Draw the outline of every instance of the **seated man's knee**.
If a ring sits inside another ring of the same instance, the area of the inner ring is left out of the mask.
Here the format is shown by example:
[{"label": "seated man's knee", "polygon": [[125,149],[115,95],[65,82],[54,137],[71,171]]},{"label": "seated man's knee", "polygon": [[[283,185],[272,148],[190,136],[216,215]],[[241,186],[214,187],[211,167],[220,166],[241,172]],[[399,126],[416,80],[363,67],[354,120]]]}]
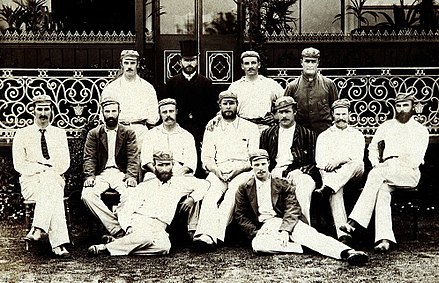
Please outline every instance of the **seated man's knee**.
[{"label": "seated man's knee", "polygon": [[83,189],[81,195],[81,200],[84,202],[86,202],[97,196],[97,195],[94,190],[94,187],[83,187]]}]

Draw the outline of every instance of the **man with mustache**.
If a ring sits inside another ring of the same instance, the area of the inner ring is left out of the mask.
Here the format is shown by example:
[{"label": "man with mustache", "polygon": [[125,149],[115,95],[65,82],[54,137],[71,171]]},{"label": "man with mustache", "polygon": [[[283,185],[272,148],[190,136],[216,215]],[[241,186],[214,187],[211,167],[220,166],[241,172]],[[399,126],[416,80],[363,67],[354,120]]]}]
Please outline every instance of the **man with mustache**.
[{"label": "man with mustache", "polygon": [[[177,103],[175,99],[170,98],[166,98],[159,101],[159,113],[163,123],[151,129],[147,134],[142,146],[141,157],[142,170],[146,172],[144,176],[144,180],[155,177],[155,168],[153,160],[153,153],[157,151],[170,151],[173,155],[173,175],[178,176],[193,175],[197,167],[197,155],[194,138],[191,133],[182,128],[177,122],[177,114],[179,115],[177,108]],[[198,221],[199,206],[195,205],[194,210],[191,209],[188,216],[188,227],[189,237],[191,240]]]},{"label": "man with mustache", "polygon": [[337,231],[337,236],[340,241],[349,244],[351,241],[351,236],[338,229],[347,221],[346,209],[344,204],[343,191],[344,186],[351,180],[360,178],[364,171],[364,164],[363,160],[365,145],[365,140],[363,134],[358,130],[349,125],[349,110],[350,102],[346,99],[338,99],[332,105],[332,113],[334,121],[333,125],[318,136],[316,146],[316,165],[320,172],[322,179],[323,186],[315,191],[323,196],[322,200],[329,201],[335,226]]},{"label": "man with mustache", "polygon": [[270,160],[270,168],[272,175],[281,178],[285,178],[296,187],[296,195],[300,205],[308,223],[310,223],[310,213],[311,197],[315,187],[315,181],[319,177],[315,165],[315,152],[316,136],[314,132],[302,126],[296,122],[295,117],[297,110],[297,105],[293,98],[288,96],[284,96],[276,100],[275,105],[276,115],[279,123],[263,131],[260,138],[260,148],[264,149],[268,152]]},{"label": "man with mustache", "polygon": [[[174,162],[173,171],[175,176],[181,176],[189,174],[193,175],[197,167],[197,155],[195,145],[194,137],[177,123],[177,113],[179,116],[179,110],[177,110],[177,103],[175,99],[170,98],[166,98],[159,101],[159,113],[163,123],[151,129],[147,134],[142,146],[141,155],[141,159],[142,169],[153,174],[155,170],[152,157],[154,152],[158,150],[167,150],[173,152]],[[149,177],[145,174],[145,178]]]},{"label": "man with mustache", "polygon": [[346,224],[339,228],[350,235],[359,227],[367,228],[373,213],[375,213],[375,250],[385,252],[389,250],[391,243],[397,243],[392,228],[391,203],[391,192],[395,189],[403,189],[417,186],[420,178],[419,166],[423,163],[424,156],[429,142],[429,134],[427,128],[413,118],[415,97],[412,93],[398,93],[395,99],[395,107],[396,113],[395,118],[385,122],[378,127],[369,146],[369,159],[373,167],[369,173],[364,188],[351,213]]},{"label": "man with mustache", "polygon": [[205,126],[211,118],[215,116],[217,109],[217,92],[214,92],[211,80],[198,73],[198,58],[199,54],[197,48],[197,41],[193,40],[180,41],[181,53],[181,58],[180,62],[182,67],[181,72],[168,80],[166,84],[166,96],[175,99],[178,105],[179,119],[179,125],[193,135],[198,153],[198,167],[191,169],[196,170],[195,175],[201,177],[205,177],[205,172],[202,168],[200,159],[201,147]]},{"label": "man with mustache", "polygon": [[288,84],[285,90],[285,95],[293,97],[297,103],[297,112],[296,119],[299,124],[314,131],[318,135],[325,130],[330,127],[332,122],[330,109],[332,104],[338,97],[338,91],[333,81],[320,74],[318,70],[320,55],[320,51],[311,47],[303,50],[301,54],[302,58],[300,61],[302,66],[302,75]]},{"label": "man with mustache", "polygon": [[44,233],[47,233],[53,252],[57,257],[68,257],[69,253],[64,246],[70,242],[67,227],[63,197],[65,183],[63,175],[70,165],[70,157],[67,139],[65,131],[51,125],[52,116],[54,103],[48,95],[36,95],[32,100],[34,119],[34,123],[17,131],[13,140],[12,151],[14,169],[20,173],[20,180],[21,192],[25,200],[35,200],[35,210],[31,229],[24,239],[28,241],[39,241]]},{"label": "man with mustache", "polygon": [[[83,166],[83,170],[85,177],[84,185],[81,197],[86,206],[90,209],[93,214],[99,218],[112,237],[118,237],[123,236],[125,232],[120,225],[119,220],[124,217],[124,210],[126,201],[130,192],[135,189],[139,165],[139,157],[135,131],[130,128],[123,125],[118,122],[119,114],[121,111],[119,102],[112,97],[106,96],[101,100],[101,108],[105,123],[94,128],[88,133],[84,149]],[[113,213],[104,203],[101,198],[101,194],[109,189],[115,189],[120,195],[120,202]]]},{"label": "man with mustache", "polygon": [[[237,111],[239,116],[258,125],[260,132],[267,128],[275,123],[272,111],[272,107],[274,103],[279,97],[283,96],[284,91],[281,85],[272,79],[259,74],[259,70],[261,66],[260,57],[258,53],[254,51],[246,51],[241,54],[241,68],[245,74],[242,78],[234,82],[229,86],[228,91],[236,94],[238,98],[239,102]],[[209,122],[208,128],[211,129],[216,125],[221,116],[217,116]]]},{"label": "man with mustache", "polygon": [[302,253],[302,245],[332,258],[345,260],[352,265],[360,265],[369,261],[366,253],[352,249],[346,245],[330,237],[323,235],[307,224],[295,195],[295,190],[293,186],[283,179],[272,176],[269,172],[269,156],[266,150],[260,149],[250,153],[249,159],[253,170],[253,177],[239,187],[236,196],[235,218],[242,230],[252,242],[252,248],[257,253]]},{"label": "man with mustache", "polygon": [[119,123],[129,127],[135,131],[139,146],[142,144],[144,136],[150,127],[154,126],[157,122],[159,118],[157,111],[158,103],[155,89],[150,83],[143,79],[138,75],[139,59],[139,53],[134,50],[123,50],[120,56],[121,74],[104,88],[102,92],[102,100],[106,97],[112,97],[118,101],[120,105],[120,110]]},{"label": "man with mustache", "polygon": [[[244,182],[249,176],[247,172],[250,171],[250,165],[248,161],[248,152],[258,148],[259,136],[258,128],[255,124],[248,121],[237,116],[238,101],[237,95],[228,91],[224,91],[219,94],[219,105],[222,118],[216,127],[212,131],[206,130],[204,136],[201,157],[204,167],[210,172],[206,179],[212,184],[210,188],[203,200],[198,223],[194,239],[194,245],[199,248],[213,248],[219,241],[224,242],[226,229],[232,218],[235,201],[235,194],[239,185]],[[222,197],[224,199],[218,204]]]},{"label": "man with mustache", "polygon": [[112,255],[126,255],[130,254],[147,255],[151,255],[168,254],[171,247],[169,236],[166,230],[168,225],[172,222],[176,212],[178,204],[180,203],[180,208],[179,212],[188,211],[193,207],[195,203],[201,200],[208,189],[210,185],[208,181],[189,176],[174,176],[172,171],[174,162],[171,151],[156,151],[153,155],[155,177],[139,184],[136,189],[136,193],[131,195],[126,213],[130,216],[123,219],[126,221],[121,221],[121,225],[126,232],[125,236],[116,239],[106,244],[93,245],[88,249],[89,255],[96,255],[108,253]]}]

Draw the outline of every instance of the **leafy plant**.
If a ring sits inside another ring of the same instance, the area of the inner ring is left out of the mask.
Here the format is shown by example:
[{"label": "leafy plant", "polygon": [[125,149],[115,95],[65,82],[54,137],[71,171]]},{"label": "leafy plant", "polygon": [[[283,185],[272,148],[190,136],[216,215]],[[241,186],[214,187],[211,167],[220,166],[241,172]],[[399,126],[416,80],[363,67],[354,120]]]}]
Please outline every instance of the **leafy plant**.
[{"label": "leafy plant", "polygon": [[379,23],[377,26],[391,27],[393,30],[398,31],[413,27],[416,24],[420,22],[420,12],[421,4],[416,0],[412,1],[414,2],[408,6],[404,5],[404,0],[400,0],[400,5],[393,5],[393,17],[388,14],[384,12],[378,12],[385,18],[387,22]]},{"label": "leafy plant", "polygon": [[367,25],[369,25],[369,21],[367,17],[367,15],[368,15],[372,16],[375,20],[376,21],[378,17],[379,16],[377,12],[369,11],[365,11],[364,8],[365,2],[368,0],[350,0],[351,4],[347,5],[346,11],[347,11],[344,16],[344,14],[337,14],[334,19],[333,23],[340,20],[346,15],[354,15],[357,20],[357,28],[361,28],[363,23]]}]

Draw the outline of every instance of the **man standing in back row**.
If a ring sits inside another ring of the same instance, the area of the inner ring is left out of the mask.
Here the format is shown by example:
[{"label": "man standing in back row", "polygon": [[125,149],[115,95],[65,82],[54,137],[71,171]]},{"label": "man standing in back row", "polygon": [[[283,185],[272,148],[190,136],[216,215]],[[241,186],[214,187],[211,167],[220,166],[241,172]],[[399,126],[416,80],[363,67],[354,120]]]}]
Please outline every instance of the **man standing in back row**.
[{"label": "man standing in back row", "polygon": [[148,129],[155,125],[159,119],[158,110],[158,103],[155,89],[150,83],[140,77],[137,73],[139,65],[139,55],[137,51],[133,50],[122,50],[120,58],[121,70],[123,71],[122,75],[111,82],[102,90],[102,100],[109,96],[118,101],[120,105],[120,111],[119,122],[123,125],[128,126],[135,131],[138,145],[142,145],[144,136]]},{"label": "man standing in back row", "polygon": [[318,70],[320,51],[312,47],[303,49],[302,54],[301,64],[303,68],[302,75],[288,84],[285,91],[285,96],[292,96],[297,103],[297,110],[296,121],[301,125],[316,132],[317,136],[332,125],[331,106],[334,101],[338,99],[338,91],[333,81],[320,74]]},{"label": "man standing in back row", "polygon": [[217,96],[213,91],[211,80],[202,75],[197,72],[198,64],[198,60],[197,41],[193,40],[188,40],[184,41],[180,41],[181,53],[181,62],[182,69],[180,74],[174,76],[168,80],[166,87],[166,96],[175,99],[178,106],[178,115],[179,125],[193,135],[194,137],[197,150],[198,162],[197,172],[195,172],[196,176],[205,177],[204,171],[201,166],[201,145],[205,127],[209,120],[214,117],[217,111]]}]

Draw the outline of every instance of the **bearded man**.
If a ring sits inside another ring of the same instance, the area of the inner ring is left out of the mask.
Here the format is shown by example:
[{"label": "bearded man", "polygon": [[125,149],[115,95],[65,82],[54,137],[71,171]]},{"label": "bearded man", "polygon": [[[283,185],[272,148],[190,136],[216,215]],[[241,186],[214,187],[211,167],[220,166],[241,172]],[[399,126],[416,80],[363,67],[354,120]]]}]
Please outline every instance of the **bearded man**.
[{"label": "bearded man", "polygon": [[[84,150],[84,160],[83,169],[85,177],[84,186],[82,193],[82,200],[91,211],[101,220],[105,227],[112,236],[117,237],[123,236],[125,232],[121,227],[119,223],[119,218],[123,217],[123,209],[129,193],[137,184],[136,178],[138,173],[139,163],[139,158],[138,149],[135,132],[130,128],[118,123],[120,108],[119,102],[111,97],[105,97],[101,103],[101,108],[105,123],[93,129],[88,133]],[[120,202],[114,213],[105,205],[101,198],[101,194],[109,189],[115,189],[120,195]]]},{"label": "bearded man", "polygon": [[409,93],[399,93],[396,97],[395,101],[396,117],[379,126],[369,146],[369,159],[373,167],[369,174],[364,188],[346,223],[339,228],[350,235],[360,226],[366,228],[369,224],[372,214],[375,213],[375,250],[385,252],[389,250],[391,243],[396,243],[395,237],[392,228],[391,205],[391,192],[396,189],[414,188],[418,184],[420,177],[419,166],[424,163],[423,159],[428,146],[429,136],[427,128],[413,119],[414,108],[414,95]]}]

